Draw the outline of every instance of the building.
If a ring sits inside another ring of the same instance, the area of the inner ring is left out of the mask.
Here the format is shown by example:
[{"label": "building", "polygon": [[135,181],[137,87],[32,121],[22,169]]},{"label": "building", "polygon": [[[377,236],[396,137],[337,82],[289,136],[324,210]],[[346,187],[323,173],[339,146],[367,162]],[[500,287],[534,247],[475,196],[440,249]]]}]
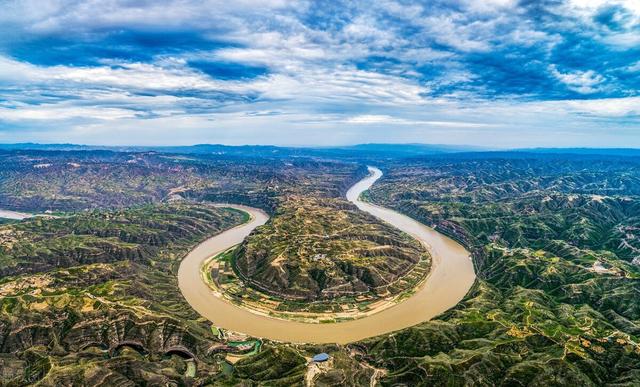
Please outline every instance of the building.
[{"label": "building", "polygon": [[313,362],[324,362],[328,360],[329,359],[329,355],[326,353],[319,353],[321,354],[314,355],[312,359]]}]

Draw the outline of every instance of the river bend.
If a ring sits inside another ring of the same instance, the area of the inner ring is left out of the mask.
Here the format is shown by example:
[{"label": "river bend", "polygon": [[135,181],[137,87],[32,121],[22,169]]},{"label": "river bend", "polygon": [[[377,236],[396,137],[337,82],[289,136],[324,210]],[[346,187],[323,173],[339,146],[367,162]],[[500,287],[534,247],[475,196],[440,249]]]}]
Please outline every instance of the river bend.
[{"label": "river bend", "polygon": [[272,318],[254,313],[230,302],[215,293],[204,281],[201,275],[201,267],[207,259],[240,243],[255,228],[266,223],[270,217],[261,210],[241,205],[224,205],[250,213],[251,218],[248,222],[206,240],[191,251],[181,263],[178,273],[179,288],[187,301],[197,312],[219,327],[263,338],[280,341],[302,343],[347,343],[409,327],[427,321],[453,307],[464,297],[475,281],[475,272],[469,253],[462,245],[415,220],[398,212],[360,200],[360,194],[369,189],[383,174],[378,168],[369,167],[370,174],[350,188],[346,195],[348,200],[364,211],[411,235],[425,245],[432,257],[432,265],[429,275],[422,285],[414,294],[397,304],[372,315],[355,320],[335,323],[318,324]]}]

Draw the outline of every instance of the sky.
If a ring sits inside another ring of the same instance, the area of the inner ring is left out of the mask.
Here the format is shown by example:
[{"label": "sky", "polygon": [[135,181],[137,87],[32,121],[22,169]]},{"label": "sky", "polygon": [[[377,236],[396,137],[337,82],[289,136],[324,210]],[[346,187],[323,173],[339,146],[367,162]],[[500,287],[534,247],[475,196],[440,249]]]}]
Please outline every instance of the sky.
[{"label": "sky", "polygon": [[585,146],[590,147],[640,147],[640,0],[525,0],[339,1],[235,0],[231,1],[155,0],[0,0],[0,142],[74,143],[112,145],[184,145],[200,143],[301,145],[340,145],[360,143],[420,143],[477,145],[496,148]]}]

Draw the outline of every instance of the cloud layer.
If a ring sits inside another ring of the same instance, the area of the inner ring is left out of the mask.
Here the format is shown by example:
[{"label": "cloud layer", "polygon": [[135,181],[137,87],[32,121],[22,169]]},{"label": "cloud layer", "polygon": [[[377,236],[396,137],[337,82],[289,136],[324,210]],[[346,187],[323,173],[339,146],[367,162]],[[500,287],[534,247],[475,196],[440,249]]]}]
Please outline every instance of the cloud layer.
[{"label": "cloud layer", "polygon": [[323,145],[362,142],[408,142],[463,143],[501,147],[568,145],[601,146],[640,146],[640,6],[636,0],[466,0],[417,2],[395,1],[207,1],[93,0],[80,2],[61,0],[8,0],[0,17],[0,141],[76,142],[117,144],[268,143],[291,145]]}]

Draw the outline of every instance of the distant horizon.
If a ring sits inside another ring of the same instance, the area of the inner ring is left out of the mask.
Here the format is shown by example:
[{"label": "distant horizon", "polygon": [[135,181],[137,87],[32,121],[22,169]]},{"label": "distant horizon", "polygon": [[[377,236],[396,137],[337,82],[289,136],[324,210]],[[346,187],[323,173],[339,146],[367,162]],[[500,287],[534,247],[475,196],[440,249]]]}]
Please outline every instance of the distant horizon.
[{"label": "distant horizon", "polygon": [[39,146],[61,146],[92,147],[115,148],[173,148],[207,146],[240,147],[264,147],[309,149],[320,149],[343,148],[371,145],[382,146],[427,146],[436,148],[441,147],[476,149],[481,152],[519,151],[526,150],[618,150],[640,150],[640,147],[625,147],[603,146],[598,147],[580,146],[538,147],[493,148],[469,144],[418,143],[415,142],[399,143],[359,143],[327,145],[281,145],[270,143],[249,143],[241,144],[209,143],[199,143],[172,145],[159,145],[125,144],[112,145],[104,144],[74,143],[38,142],[30,142],[0,142],[0,149],[5,146],[26,146],[30,145]]}]

